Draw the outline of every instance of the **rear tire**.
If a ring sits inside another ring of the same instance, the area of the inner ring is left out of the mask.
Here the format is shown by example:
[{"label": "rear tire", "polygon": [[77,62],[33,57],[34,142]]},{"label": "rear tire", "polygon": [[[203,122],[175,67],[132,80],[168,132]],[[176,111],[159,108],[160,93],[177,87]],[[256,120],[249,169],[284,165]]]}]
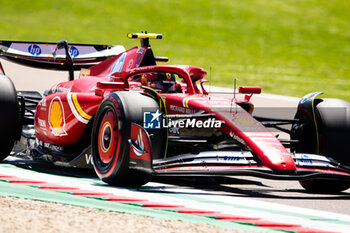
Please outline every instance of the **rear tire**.
[{"label": "rear tire", "polygon": [[13,147],[16,140],[18,139],[20,130],[19,115],[19,110],[16,90],[11,80],[7,77],[3,75],[0,75],[0,107],[1,111],[0,118],[0,161],[6,158],[10,153]]},{"label": "rear tire", "polygon": [[100,106],[95,117],[92,130],[92,154],[95,171],[101,180],[109,184],[117,186],[128,186],[135,187],[143,185],[150,181],[151,177],[149,173],[136,170],[130,169],[129,165],[130,157],[130,145],[128,141],[130,137],[131,123],[142,125],[143,117],[143,108],[159,109],[158,103],[150,97],[136,92],[116,92],[107,96]]}]

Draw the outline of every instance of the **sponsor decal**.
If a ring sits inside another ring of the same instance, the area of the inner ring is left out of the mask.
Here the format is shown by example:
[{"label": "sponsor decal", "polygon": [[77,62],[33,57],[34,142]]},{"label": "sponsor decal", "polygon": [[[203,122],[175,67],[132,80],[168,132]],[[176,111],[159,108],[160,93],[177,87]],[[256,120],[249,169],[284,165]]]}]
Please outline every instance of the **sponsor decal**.
[{"label": "sponsor decal", "polygon": [[160,129],[161,127],[161,114],[158,109],[156,112],[144,112],[143,117],[143,127],[146,129]]},{"label": "sponsor decal", "polygon": [[85,157],[86,163],[88,166],[89,164],[93,165],[93,161],[92,154],[85,153]]},{"label": "sponsor decal", "polygon": [[35,44],[31,44],[28,48],[29,49],[27,49],[30,54],[34,56],[39,56],[41,53],[42,52],[40,47],[39,46]]},{"label": "sponsor decal", "polygon": [[171,81],[172,80],[172,76],[171,73],[166,73],[166,79]]},{"label": "sponsor decal", "polygon": [[129,63],[127,67],[129,68],[127,69],[132,69],[134,65],[134,60],[132,59],[130,59]]},{"label": "sponsor decal", "polygon": [[170,105],[170,110],[177,112],[184,113],[185,113],[185,109],[186,108],[173,105]]},{"label": "sponsor decal", "polygon": [[246,145],[245,141],[239,137],[235,135],[231,130],[229,135],[234,139],[244,145]]},{"label": "sponsor decal", "polygon": [[90,69],[82,68],[79,75],[79,78],[81,78],[85,77],[90,76],[91,69],[90,71]]},{"label": "sponsor decal", "polygon": [[121,71],[125,60],[126,54],[127,53],[123,53],[119,58],[114,65],[111,70],[110,75],[116,72],[120,72]]},{"label": "sponsor decal", "polygon": [[137,52],[137,54],[142,54],[147,50],[142,47],[140,47]]},{"label": "sponsor decal", "polygon": [[182,107],[174,105],[170,105],[170,110],[177,112],[189,114],[193,114],[196,113],[196,110]]},{"label": "sponsor decal", "polygon": [[58,152],[63,152],[64,150],[65,149],[61,146],[59,146],[51,144],[50,145],[48,148],[51,150]]},{"label": "sponsor decal", "polygon": [[38,142],[39,146],[40,146],[47,149],[58,152],[63,152],[64,150],[65,149],[61,146],[55,145],[45,142],[38,140]]},{"label": "sponsor decal", "polygon": [[64,110],[63,105],[61,101],[60,97],[56,96],[57,97],[53,98],[50,104],[49,111],[49,123],[51,130],[52,134],[54,134],[56,136],[63,136],[67,135],[65,128],[66,122],[65,124]]},{"label": "sponsor decal", "polygon": [[309,156],[304,154],[305,155],[301,155],[301,158],[299,160],[300,162],[306,164],[311,164],[309,165],[313,164],[313,163],[310,157]]},{"label": "sponsor decal", "polygon": [[79,55],[79,51],[76,47],[72,46],[69,47],[69,52],[72,58],[78,57]]},{"label": "sponsor decal", "polygon": [[179,135],[180,133],[179,128],[177,127],[171,127],[173,128],[169,128],[169,133],[175,134]]},{"label": "sponsor decal", "polygon": [[46,128],[46,121],[42,119],[38,118],[38,121],[39,127],[44,128]]},{"label": "sponsor decal", "polygon": [[224,161],[243,161],[241,160],[245,161],[246,159],[241,157],[227,156],[225,156],[224,159]]}]

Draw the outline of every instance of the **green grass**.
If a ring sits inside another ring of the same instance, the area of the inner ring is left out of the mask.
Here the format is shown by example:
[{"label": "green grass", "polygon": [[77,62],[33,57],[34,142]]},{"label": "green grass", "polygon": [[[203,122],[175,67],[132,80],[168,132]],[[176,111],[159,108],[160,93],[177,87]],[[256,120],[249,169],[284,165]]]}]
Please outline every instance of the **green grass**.
[{"label": "green grass", "polygon": [[0,39],[19,40],[56,41],[66,39],[70,42],[122,44],[128,49],[140,42],[127,39],[125,33],[145,30],[164,34],[164,39],[160,41],[151,41],[156,55],[170,57],[170,64],[190,64],[200,66],[207,70],[212,67],[212,83],[219,86],[232,86],[234,76],[239,79],[241,85],[257,85],[263,87],[263,92],[296,96],[300,96],[313,91],[324,91],[327,97],[338,97],[350,101],[350,2],[345,0],[219,0],[215,1],[207,0],[155,0],[151,1],[141,0],[110,0],[100,1],[88,0],[74,1],[62,0],[58,1],[40,0],[35,1],[19,0],[0,0]]}]

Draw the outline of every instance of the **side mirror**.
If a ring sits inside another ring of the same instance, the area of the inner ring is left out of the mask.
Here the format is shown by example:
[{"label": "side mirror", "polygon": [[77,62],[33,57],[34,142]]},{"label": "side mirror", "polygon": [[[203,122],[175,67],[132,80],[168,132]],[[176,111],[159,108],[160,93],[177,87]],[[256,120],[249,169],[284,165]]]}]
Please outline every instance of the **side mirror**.
[{"label": "side mirror", "polygon": [[243,86],[239,87],[239,93],[241,94],[245,94],[245,99],[246,101],[250,101],[251,98],[253,94],[260,94],[261,92],[261,87],[254,87]]},{"label": "side mirror", "polygon": [[239,93],[242,94],[260,94],[261,92],[261,87],[254,87],[243,86],[239,87]]}]

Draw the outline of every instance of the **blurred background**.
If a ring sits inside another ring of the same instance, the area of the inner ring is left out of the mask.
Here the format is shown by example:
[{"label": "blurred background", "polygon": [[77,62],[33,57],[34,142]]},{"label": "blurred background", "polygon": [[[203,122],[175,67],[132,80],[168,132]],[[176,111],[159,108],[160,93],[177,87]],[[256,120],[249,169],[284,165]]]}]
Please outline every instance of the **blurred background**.
[{"label": "blurred background", "polygon": [[233,87],[233,79],[238,78],[241,85],[254,85],[262,87],[263,92],[300,97],[312,91],[324,91],[327,97],[336,97],[350,100],[350,1],[344,0],[221,0],[214,1],[208,0],[154,0],[150,1],[140,0],[78,0],[74,1],[64,0],[57,1],[45,0],[0,0],[0,40],[15,40],[55,42],[64,39],[72,43],[121,44],[127,49],[139,45],[139,41],[127,39],[126,33],[146,31],[163,34],[163,40],[150,41],[156,56],[169,56],[169,64],[188,64],[202,67],[208,71],[211,69],[211,83],[216,86]]}]

